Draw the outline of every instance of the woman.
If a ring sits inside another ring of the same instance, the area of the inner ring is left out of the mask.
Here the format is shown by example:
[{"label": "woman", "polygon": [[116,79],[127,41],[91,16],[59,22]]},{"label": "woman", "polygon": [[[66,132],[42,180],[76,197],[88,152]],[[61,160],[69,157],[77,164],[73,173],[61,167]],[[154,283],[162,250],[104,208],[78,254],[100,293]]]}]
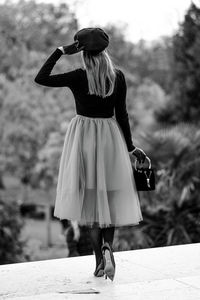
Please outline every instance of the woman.
[{"label": "woman", "polygon": [[[143,150],[133,145],[126,105],[126,82],[123,72],[114,66],[106,49],[109,43],[109,37],[105,31],[100,28],[89,27],[79,30],[74,37],[74,41],[71,45],[58,47],[50,56],[41,68],[34,81],[41,85],[52,87],[69,87],[74,95],[77,115],[71,119],[66,132],[62,154],[60,160],[54,216],[60,219],[76,220],[81,225],[86,225],[90,233],[91,241],[96,260],[95,276],[99,277],[104,275],[113,281],[115,273],[115,263],[112,246],[115,227],[129,225],[137,225],[143,220],[140,208],[139,199],[134,179],[129,153],[135,155],[139,162],[143,163],[146,156]],[[81,51],[84,67],[62,74],[50,75],[53,68],[59,58],[65,54],[70,55]]]}]

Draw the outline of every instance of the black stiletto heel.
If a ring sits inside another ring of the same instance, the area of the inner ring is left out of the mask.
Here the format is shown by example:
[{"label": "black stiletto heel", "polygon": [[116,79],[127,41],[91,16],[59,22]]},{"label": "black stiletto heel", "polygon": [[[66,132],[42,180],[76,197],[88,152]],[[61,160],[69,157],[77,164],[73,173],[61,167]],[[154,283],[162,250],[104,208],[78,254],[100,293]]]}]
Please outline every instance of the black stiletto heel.
[{"label": "black stiletto heel", "polygon": [[104,268],[105,279],[107,279],[108,276],[109,278],[109,279],[113,281],[115,273],[115,263],[114,256],[112,251],[112,247],[110,246],[108,242],[105,242],[102,246],[101,248],[103,256],[104,264],[105,267]]}]

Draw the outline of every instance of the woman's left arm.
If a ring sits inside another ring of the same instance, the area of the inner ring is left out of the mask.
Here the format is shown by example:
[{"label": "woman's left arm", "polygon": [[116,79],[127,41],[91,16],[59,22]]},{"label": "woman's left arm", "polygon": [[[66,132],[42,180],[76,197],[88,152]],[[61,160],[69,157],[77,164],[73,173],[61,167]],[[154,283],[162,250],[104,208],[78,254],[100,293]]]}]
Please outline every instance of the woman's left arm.
[{"label": "woman's left arm", "polygon": [[37,83],[44,86],[53,87],[65,87],[63,86],[71,87],[73,86],[77,79],[77,69],[66,73],[51,75],[51,72],[56,63],[61,56],[65,54],[62,46],[57,48],[56,49],[48,58],[39,71],[34,80]]}]

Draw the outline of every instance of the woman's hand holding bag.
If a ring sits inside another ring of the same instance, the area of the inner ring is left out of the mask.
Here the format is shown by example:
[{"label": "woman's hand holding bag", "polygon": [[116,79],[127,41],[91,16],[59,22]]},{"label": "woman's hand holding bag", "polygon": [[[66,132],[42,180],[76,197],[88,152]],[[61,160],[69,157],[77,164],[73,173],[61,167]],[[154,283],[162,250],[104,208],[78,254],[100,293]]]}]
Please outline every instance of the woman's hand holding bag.
[{"label": "woman's hand holding bag", "polygon": [[[132,151],[132,154],[136,156],[135,165],[132,165],[134,177],[136,185],[137,190],[140,191],[148,191],[155,190],[155,179],[154,170],[155,169],[151,168],[151,161],[150,159],[145,153],[142,149],[136,147],[133,153]],[[145,159],[147,159],[149,164],[148,168],[140,167],[142,168],[137,168],[137,161],[140,163],[144,163],[145,161]]]},{"label": "woman's hand holding bag", "polygon": [[145,161],[146,156],[147,156],[144,151],[140,148],[136,147],[131,153],[131,154],[135,155],[139,163],[144,163]]}]

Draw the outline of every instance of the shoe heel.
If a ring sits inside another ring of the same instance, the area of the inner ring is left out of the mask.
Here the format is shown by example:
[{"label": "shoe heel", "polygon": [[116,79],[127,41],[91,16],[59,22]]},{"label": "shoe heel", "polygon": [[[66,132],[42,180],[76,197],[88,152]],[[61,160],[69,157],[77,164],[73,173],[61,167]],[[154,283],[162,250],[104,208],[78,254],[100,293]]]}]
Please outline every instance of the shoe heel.
[{"label": "shoe heel", "polygon": [[106,280],[108,276],[109,278],[109,279],[113,281],[115,274],[115,263],[113,254],[111,249],[107,243],[105,243],[102,247],[103,256],[104,264],[105,267],[104,268],[105,278]]}]

